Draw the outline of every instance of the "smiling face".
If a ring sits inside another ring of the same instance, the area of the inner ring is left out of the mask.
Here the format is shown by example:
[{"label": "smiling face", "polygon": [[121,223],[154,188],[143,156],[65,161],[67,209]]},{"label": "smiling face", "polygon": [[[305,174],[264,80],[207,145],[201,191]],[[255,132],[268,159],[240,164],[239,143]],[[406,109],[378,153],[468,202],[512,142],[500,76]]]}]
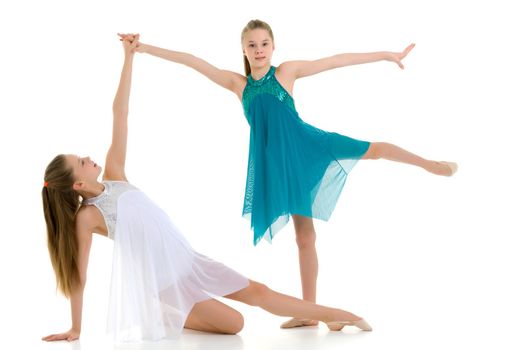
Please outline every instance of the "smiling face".
[{"label": "smiling face", "polygon": [[65,156],[67,164],[72,168],[73,172],[73,176],[75,180],[73,187],[76,191],[83,190],[87,184],[92,184],[96,182],[102,170],[102,168],[94,162],[88,157],[80,157],[76,155],[70,154]]},{"label": "smiling face", "polygon": [[243,49],[243,53],[247,58],[252,70],[255,70],[267,67],[271,65],[271,60],[274,49],[274,44],[270,33],[265,29],[257,28],[246,32],[243,37],[242,43]]}]

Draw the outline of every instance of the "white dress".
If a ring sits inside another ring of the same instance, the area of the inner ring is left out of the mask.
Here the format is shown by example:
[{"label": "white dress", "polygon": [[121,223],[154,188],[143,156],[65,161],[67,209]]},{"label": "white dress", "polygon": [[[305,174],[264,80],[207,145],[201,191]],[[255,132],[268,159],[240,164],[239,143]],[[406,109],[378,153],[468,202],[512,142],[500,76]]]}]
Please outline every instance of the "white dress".
[{"label": "white dress", "polygon": [[180,232],[171,221],[167,214],[138,189],[127,182],[115,181],[104,181],[105,190],[100,195],[83,201],[83,205],[95,205],[103,215],[108,231],[108,237],[114,239],[114,254],[108,320],[108,330],[119,341],[156,340],[167,337],[176,337],[181,333],[188,315],[195,303],[219,296],[230,294],[248,286],[248,279],[224,265],[194,251]]}]

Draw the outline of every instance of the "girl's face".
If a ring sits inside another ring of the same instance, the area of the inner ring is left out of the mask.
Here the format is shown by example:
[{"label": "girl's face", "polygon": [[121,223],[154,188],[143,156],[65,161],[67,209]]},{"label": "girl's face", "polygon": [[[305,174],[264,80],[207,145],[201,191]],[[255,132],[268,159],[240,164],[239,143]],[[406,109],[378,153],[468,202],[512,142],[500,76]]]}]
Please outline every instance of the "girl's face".
[{"label": "girl's face", "polygon": [[274,49],[274,44],[267,30],[263,29],[254,29],[246,33],[242,44],[243,46],[243,53],[247,58],[251,68],[253,69],[266,67],[271,64],[271,60]]},{"label": "girl's face", "polygon": [[74,187],[76,191],[81,190],[85,183],[91,183],[96,182],[102,170],[102,168],[94,162],[88,157],[79,157],[79,156],[70,154],[65,156],[68,164],[73,170],[73,175],[75,179]]}]

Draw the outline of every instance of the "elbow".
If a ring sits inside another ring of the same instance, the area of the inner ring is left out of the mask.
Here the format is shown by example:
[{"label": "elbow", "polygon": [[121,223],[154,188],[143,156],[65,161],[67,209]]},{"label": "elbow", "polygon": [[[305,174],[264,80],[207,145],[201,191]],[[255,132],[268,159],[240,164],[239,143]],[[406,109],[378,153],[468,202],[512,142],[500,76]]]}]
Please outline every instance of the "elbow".
[{"label": "elbow", "polygon": [[78,283],[78,289],[79,287],[82,291],[84,289],[87,281],[87,277],[85,276],[80,276]]},{"label": "elbow", "polygon": [[113,112],[114,116],[121,116],[125,117],[128,115],[129,111],[129,110],[126,106],[125,108],[121,107],[114,106],[113,108]]}]

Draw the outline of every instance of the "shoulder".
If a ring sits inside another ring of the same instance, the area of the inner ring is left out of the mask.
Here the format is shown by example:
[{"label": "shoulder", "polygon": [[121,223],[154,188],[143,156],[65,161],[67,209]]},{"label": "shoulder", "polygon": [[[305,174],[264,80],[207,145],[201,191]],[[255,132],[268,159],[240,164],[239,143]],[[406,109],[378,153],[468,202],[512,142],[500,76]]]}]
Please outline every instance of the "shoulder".
[{"label": "shoulder", "polygon": [[287,61],[280,64],[280,65],[276,67],[276,74],[279,74],[285,76],[295,76],[297,71],[300,67],[303,61]]},{"label": "shoulder", "polygon": [[303,61],[287,61],[282,63],[278,66],[276,68],[275,74],[279,81],[293,85],[294,81],[299,77],[299,73],[301,69]]},{"label": "shoulder", "polygon": [[81,236],[87,234],[91,234],[96,226],[97,220],[97,215],[98,213],[96,207],[90,205],[86,205],[81,207],[77,213],[75,223],[77,235]]},{"label": "shoulder", "polygon": [[238,73],[233,72],[229,72],[232,73],[232,85],[230,89],[233,92],[240,98],[238,99],[242,99],[242,94],[246,86],[247,82],[247,77]]}]

